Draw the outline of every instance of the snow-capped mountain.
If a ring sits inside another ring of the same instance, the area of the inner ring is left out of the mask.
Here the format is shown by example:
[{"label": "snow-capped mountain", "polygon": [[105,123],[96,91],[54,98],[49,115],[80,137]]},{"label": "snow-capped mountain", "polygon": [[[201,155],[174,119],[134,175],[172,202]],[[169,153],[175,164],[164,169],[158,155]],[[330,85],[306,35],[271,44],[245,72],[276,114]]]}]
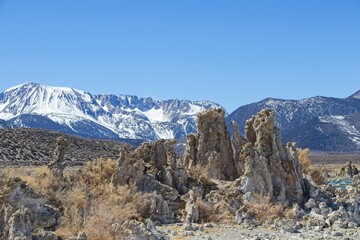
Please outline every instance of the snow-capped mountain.
[{"label": "snow-capped mountain", "polygon": [[196,132],[196,114],[200,111],[210,108],[217,108],[221,105],[206,101],[168,100],[164,101],[157,101],[150,98],[139,98],[135,96],[119,95],[93,95],[83,91],[65,87],[54,87],[42,85],[35,83],[26,83],[19,86],[13,87],[0,94],[0,120],[0,126],[44,128],[87,137],[118,139],[141,139],[154,140],[162,138],[169,138],[184,139],[188,133]]},{"label": "snow-capped mountain", "polygon": [[[314,150],[339,151],[356,150],[360,150],[360,138],[348,129],[354,128],[354,117],[358,120],[360,119],[355,117],[360,111],[360,90],[358,92],[344,99],[325,97],[315,97],[299,100],[288,100],[268,98],[256,103],[249,104],[241,107],[236,110],[227,117],[227,122],[230,127],[230,121],[236,121],[242,131],[246,120],[259,111],[264,108],[268,108],[274,110],[276,117],[276,122],[281,131],[282,137],[284,141],[296,141],[300,147],[308,147]],[[334,139],[330,141],[330,136],[339,136],[338,144]],[[319,124],[323,127],[323,131],[314,131],[320,128]],[[353,119],[350,123],[349,119]]]}]

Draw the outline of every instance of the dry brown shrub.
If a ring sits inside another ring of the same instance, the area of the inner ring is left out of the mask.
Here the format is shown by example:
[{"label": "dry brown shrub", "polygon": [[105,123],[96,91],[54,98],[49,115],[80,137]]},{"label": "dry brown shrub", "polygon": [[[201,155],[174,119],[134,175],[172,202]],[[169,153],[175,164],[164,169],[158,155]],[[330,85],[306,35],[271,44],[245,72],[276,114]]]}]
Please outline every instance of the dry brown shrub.
[{"label": "dry brown shrub", "polygon": [[127,220],[133,219],[142,220],[142,216],[147,215],[149,211],[150,202],[147,196],[134,191],[127,187],[121,187],[113,190],[115,191],[98,199],[92,204],[90,215],[86,220],[84,226],[84,230],[88,235],[90,239],[115,239],[115,237],[124,234],[123,230],[120,226]]},{"label": "dry brown shrub", "polygon": [[199,221],[203,223],[209,222],[220,223],[229,223],[233,222],[234,216],[234,214],[228,209],[230,209],[229,205],[226,201],[222,200],[218,201],[217,203],[213,204],[209,202],[206,202],[202,199],[198,198],[195,203],[198,208],[199,212]]},{"label": "dry brown shrub", "polygon": [[312,161],[311,161],[309,153],[309,149],[308,148],[306,149],[298,149],[298,155],[299,161],[302,166],[302,169],[303,173],[311,177],[311,178],[315,183],[319,185],[324,183],[328,174],[327,170],[324,168],[317,169],[313,164],[312,166]]},{"label": "dry brown shrub", "polygon": [[233,223],[234,219],[234,212],[233,214],[230,210],[229,204],[226,201],[222,200],[217,203],[213,205],[213,213],[209,218],[209,222],[224,223]]},{"label": "dry brown shrub", "polygon": [[199,198],[198,198],[195,203],[198,208],[199,212],[199,221],[202,222],[209,222],[210,220],[210,218],[213,213],[213,209],[211,205],[203,200]]},{"label": "dry brown shrub", "polygon": [[121,224],[128,220],[134,219],[141,220],[149,216],[151,194],[143,194],[127,186],[114,187],[111,181],[112,174],[116,171],[118,162],[108,159],[99,159],[95,161],[86,163],[80,170],[66,170],[64,181],[54,177],[50,170],[46,166],[34,167],[30,167],[8,168],[0,170],[0,183],[6,181],[12,177],[19,177],[35,190],[43,193],[57,206],[62,208],[63,215],[60,227],[57,232],[63,239],[67,239],[71,236],[76,235],[80,232],[84,232],[88,235],[88,239],[97,240],[103,239],[110,240],[114,239],[123,233],[121,228]]},{"label": "dry brown shrub", "polygon": [[325,182],[325,178],[321,169],[312,169],[310,173],[309,174],[311,178],[315,183],[319,185],[324,183]]},{"label": "dry brown shrub", "polygon": [[64,237],[68,237],[80,231],[84,231],[90,239],[113,239],[120,234],[122,234],[121,229],[113,226],[119,226],[127,220],[135,219],[142,220],[149,212],[150,201],[148,195],[139,193],[127,186],[115,187],[109,185],[104,187],[101,195],[95,197],[91,196],[86,196],[85,193],[78,189],[75,189],[69,196],[65,204],[69,206],[65,211],[61,227],[57,232]]},{"label": "dry brown shrub", "polygon": [[188,176],[193,179],[196,180],[200,181],[203,185],[208,186],[210,186],[214,184],[210,177],[209,177],[207,173],[208,173],[209,167],[205,167],[201,165],[197,165],[190,167],[188,170]]},{"label": "dry brown shrub", "polygon": [[254,194],[252,195],[253,199],[250,203],[245,204],[249,214],[253,216],[256,219],[262,222],[267,222],[272,221],[278,218],[284,217],[286,212],[286,207],[284,204],[280,203],[271,203],[270,199],[272,199],[268,196],[263,196],[259,194]]},{"label": "dry brown shrub", "polygon": [[271,221],[281,217],[284,217],[284,210],[285,206],[280,203],[270,203],[266,204],[253,204],[247,207],[250,213],[250,214],[254,216],[254,218],[262,222]]},{"label": "dry brown shrub", "polygon": [[138,192],[134,189],[127,186],[114,187],[110,180],[117,167],[117,161],[100,159],[93,162],[89,162],[78,172],[78,176],[74,178],[75,182],[67,196],[64,200],[64,206],[70,206],[65,209],[62,225],[58,231],[65,238],[80,231],[84,231],[90,239],[113,239],[120,234],[121,228],[113,226],[119,226],[127,220],[135,219],[140,220],[148,216],[150,204],[150,194],[143,194]]},{"label": "dry brown shrub", "polygon": [[5,178],[9,179],[15,177],[20,177],[24,181],[26,181],[29,186],[36,191],[47,195],[50,200],[59,208],[59,201],[58,201],[61,197],[61,191],[64,187],[67,184],[57,177],[53,175],[49,168],[46,166],[30,167],[32,166],[22,166],[20,167],[8,167],[1,170],[4,174]]},{"label": "dry brown shrub", "polygon": [[87,162],[83,167],[80,174],[80,178],[79,181],[81,181],[87,185],[89,185],[93,186],[111,182],[110,181],[112,176],[115,172],[117,168],[118,164],[118,162],[110,159],[98,159],[96,160],[91,162]]},{"label": "dry brown shrub", "polygon": [[302,166],[302,169],[303,173],[308,174],[311,168],[312,164],[311,160],[309,156],[309,149],[307,148],[305,149],[297,149],[299,161]]}]

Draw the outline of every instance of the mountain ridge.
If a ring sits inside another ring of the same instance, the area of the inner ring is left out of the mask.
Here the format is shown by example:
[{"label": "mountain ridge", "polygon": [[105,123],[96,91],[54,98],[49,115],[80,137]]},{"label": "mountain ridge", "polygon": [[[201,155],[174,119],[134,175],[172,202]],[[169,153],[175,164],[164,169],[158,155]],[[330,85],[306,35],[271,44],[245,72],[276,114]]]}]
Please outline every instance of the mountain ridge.
[{"label": "mountain ridge", "polygon": [[[219,104],[208,101],[170,100],[155,100],[151,98],[140,98],[136,96],[126,95],[101,94],[93,95],[91,93],[68,87],[57,87],[42,85],[37,83],[29,82],[8,89],[0,94],[0,119],[7,121],[13,127],[30,127],[31,117],[35,123],[39,121],[45,122],[50,125],[52,130],[60,129],[66,132],[86,137],[89,137],[89,130],[95,130],[96,133],[94,137],[101,138],[120,139],[141,139],[154,140],[162,138],[172,138],[185,139],[187,134],[196,131],[196,114],[200,111],[213,107],[222,108]],[[41,128],[41,124],[36,126]]]},{"label": "mountain ridge", "polygon": [[[298,100],[290,100],[267,98],[258,102],[245,105],[238,108],[227,117],[227,125],[230,126],[231,121],[235,121],[239,126],[243,133],[246,119],[253,115],[257,112],[264,108],[268,108],[275,111],[277,125],[281,131],[283,141],[296,141],[300,147],[308,147],[314,150],[324,151],[322,150],[330,151],[329,147],[317,143],[315,139],[327,139],[326,137],[330,134],[337,135],[340,139],[340,136],[347,139],[352,137],[349,134],[346,138],[344,135],[339,129],[335,120],[328,123],[334,125],[334,129],[326,128],[329,132],[327,133],[323,132],[316,138],[312,138],[311,143],[309,140],[309,136],[305,137],[305,132],[299,131],[306,126],[308,127],[312,124],[317,124],[314,119],[321,117],[332,116],[340,116],[344,117],[356,114],[360,112],[360,99],[355,97],[339,98],[319,96],[315,96],[315,97]],[[332,141],[335,145],[331,146],[333,151],[340,151],[343,149],[349,149],[349,146],[346,146],[345,142],[340,142]],[[358,151],[360,150],[359,145],[360,141],[349,141],[352,145],[350,149]],[[360,130],[359,126],[355,127]]]}]

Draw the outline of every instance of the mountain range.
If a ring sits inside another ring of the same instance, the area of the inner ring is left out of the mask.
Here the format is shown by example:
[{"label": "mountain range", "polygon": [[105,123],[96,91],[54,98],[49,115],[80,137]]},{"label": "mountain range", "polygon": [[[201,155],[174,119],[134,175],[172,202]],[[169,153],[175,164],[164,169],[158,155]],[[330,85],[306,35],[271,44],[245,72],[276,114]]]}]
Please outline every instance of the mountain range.
[{"label": "mountain range", "polygon": [[165,138],[185,139],[186,135],[196,131],[196,114],[206,109],[222,107],[220,105],[207,101],[168,100],[164,101],[157,101],[150,98],[140,98],[136,96],[124,95],[93,95],[87,92],[71,88],[47,86],[34,83],[26,83],[19,86],[13,87],[0,94],[0,126],[17,128],[22,127],[48,129],[90,138],[121,139],[136,139],[153,140]]},{"label": "mountain range", "polygon": [[[100,94],[96,95],[83,91],[71,88],[46,86],[35,83],[26,83],[6,90],[0,94],[0,128],[40,128],[53,130],[88,138],[99,138],[129,141],[136,143],[143,140],[174,139],[184,140],[187,134],[196,132],[196,116],[198,112],[212,108],[223,108],[218,104],[209,101],[167,100],[161,101],[148,98],[126,95]],[[313,150],[326,151],[339,151],[343,152],[360,151],[360,90],[347,98],[315,97],[299,100],[287,100],[270,98],[240,107],[230,114],[226,114],[226,121],[231,132],[231,121],[235,121],[243,132],[245,121],[265,107],[275,111],[277,125],[280,129],[283,141],[296,141],[300,147],[308,147]]]},{"label": "mountain range", "polygon": [[348,152],[360,150],[360,91],[344,99],[340,98],[324,97],[319,96],[298,100],[288,100],[269,98],[263,100],[259,102],[250,104],[240,107],[227,117],[228,126],[232,120],[238,123],[240,129],[244,129],[245,121],[251,116],[262,109],[266,108],[271,109],[275,112],[276,118],[276,125],[280,128],[283,142],[293,141],[297,143],[299,147],[309,148],[313,150],[325,151]]}]

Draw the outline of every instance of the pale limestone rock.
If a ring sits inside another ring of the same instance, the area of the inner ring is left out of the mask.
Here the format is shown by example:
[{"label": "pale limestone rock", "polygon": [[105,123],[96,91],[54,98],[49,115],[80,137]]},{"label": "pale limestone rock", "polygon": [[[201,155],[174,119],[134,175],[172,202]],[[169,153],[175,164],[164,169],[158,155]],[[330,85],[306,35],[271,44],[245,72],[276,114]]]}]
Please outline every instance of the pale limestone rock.
[{"label": "pale limestone rock", "polygon": [[121,159],[117,170],[112,177],[112,182],[116,185],[130,185],[135,186],[140,192],[155,193],[151,199],[151,207],[150,212],[153,220],[163,223],[170,223],[175,221],[180,213],[181,200],[179,194],[187,192],[187,177],[184,165],[179,157],[175,153],[173,149],[175,142],[171,140],[161,140],[155,142],[143,144],[131,153],[121,153]]},{"label": "pale limestone rock", "polygon": [[[187,202],[186,203],[185,209],[186,215],[185,220],[185,224],[198,223],[199,219],[199,211],[198,207],[195,203],[196,198],[195,197],[194,192],[195,191],[191,190],[189,192],[189,198]],[[190,229],[186,229],[184,230],[188,230]]]},{"label": "pale limestone rock", "polygon": [[52,172],[55,176],[61,179],[63,179],[63,173],[64,169],[66,166],[67,165],[65,161],[65,153],[69,145],[69,143],[66,139],[62,137],[58,137],[56,140],[56,147],[54,153],[54,157],[53,161],[48,164],[48,165]]},{"label": "pale limestone rock", "polygon": [[242,207],[238,209],[235,215],[235,221],[239,224],[245,223],[243,222],[246,220],[252,220],[252,218],[250,214],[248,213],[248,209],[244,206],[242,206]]},{"label": "pale limestone rock", "polygon": [[289,143],[286,147],[280,143],[280,132],[275,126],[275,119],[274,112],[270,110],[263,110],[247,121],[245,131],[248,142],[245,144],[241,153],[241,158],[245,160],[244,174],[241,183],[241,189],[244,193],[249,192],[255,193],[261,196],[268,197],[270,201],[274,201],[296,203],[302,203],[304,198],[305,185],[303,179],[301,168],[296,152],[295,146]]},{"label": "pale limestone rock", "polygon": [[136,185],[142,182],[145,175],[152,175],[157,181],[174,188],[181,193],[186,193],[187,191],[186,185],[187,181],[187,177],[183,162],[181,160],[174,151],[174,147],[175,141],[169,140],[161,140],[151,143],[144,143],[133,152],[134,153],[128,154],[122,152],[118,170],[115,173],[112,180],[114,184],[121,185],[125,184]]},{"label": "pale limestone rock", "polygon": [[47,199],[42,195],[35,192],[24,182],[19,178],[13,178],[8,181],[0,191],[0,239],[6,239],[10,240],[21,239],[27,240],[34,239],[48,239],[50,240],[55,239],[56,234],[49,231],[54,231],[59,226],[60,220],[60,211],[49,204]]},{"label": "pale limestone rock", "polygon": [[232,143],[234,155],[235,165],[237,173],[237,176],[239,176],[243,175],[244,171],[244,165],[245,163],[241,157],[241,155],[240,154],[243,148],[244,143],[245,145],[245,141],[241,136],[239,128],[235,121],[232,121],[231,124],[232,124],[233,132],[234,135],[232,139]]},{"label": "pale limestone rock", "polygon": [[185,146],[184,157],[184,161],[185,167],[189,169],[190,168],[194,167],[196,165],[197,155],[197,141],[198,143],[197,135],[192,134],[188,134],[190,135],[187,135],[187,141]]},{"label": "pale limestone rock", "polygon": [[304,204],[306,205],[304,205],[306,209],[311,210],[313,208],[317,207],[316,201],[312,198],[311,198]]},{"label": "pale limestone rock", "polygon": [[197,165],[203,166],[207,171],[207,175],[211,178],[225,180],[234,180],[238,176],[234,160],[230,136],[227,130],[224,118],[225,112],[221,109],[210,109],[198,114],[197,124],[198,132],[196,135],[190,135],[187,137],[187,141],[185,149],[184,160],[187,169]]},{"label": "pale limestone rock", "polygon": [[305,214],[304,210],[301,208],[300,207],[296,202],[293,206],[293,210],[292,210],[294,217],[299,219],[302,218]]}]

